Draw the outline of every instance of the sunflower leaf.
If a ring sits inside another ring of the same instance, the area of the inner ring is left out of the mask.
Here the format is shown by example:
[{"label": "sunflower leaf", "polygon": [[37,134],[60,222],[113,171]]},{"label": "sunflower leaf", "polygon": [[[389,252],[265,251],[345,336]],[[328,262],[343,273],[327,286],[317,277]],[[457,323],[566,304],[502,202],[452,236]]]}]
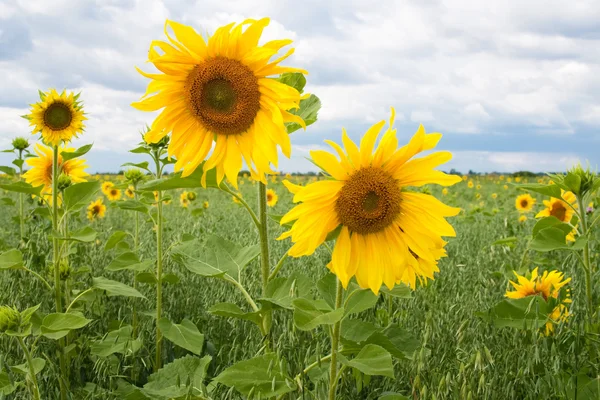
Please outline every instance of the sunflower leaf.
[{"label": "sunflower leaf", "polygon": [[163,335],[169,340],[178,346],[183,348],[195,354],[201,355],[204,342],[204,335],[200,333],[197,327],[192,321],[185,319],[179,324],[174,324],[167,318],[162,317],[158,322],[158,326]]},{"label": "sunflower leaf", "polygon": [[514,184],[510,184],[518,189],[530,191],[544,195],[557,198],[561,198],[561,194],[560,187],[555,184],[550,185],[544,184]]},{"label": "sunflower leaf", "polygon": [[139,163],[134,163],[128,162],[121,165],[122,167],[127,166],[131,166],[146,170],[146,171],[151,172],[148,167],[149,163],[146,161]]},{"label": "sunflower leaf", "polygon": [[501,301],[487,311],[475,313],[481,318],[492,323],[498,328],[509,327],[519,329],[539,329],[545,325],[556,304],[556,299],[551,299],[547,302],[540,296],[528,296],[528,297],[517,299],[506,299]]},{"label": "sunflower leaf", "polygon": [[[321,102],[319,98],[312,93],[308,98],[300,101],[300,108],[291,110],[289,112],[296,115],[300,116],[304,121],[307,127],[317,121],[318,117],[318,113],[321,107]],[[288,134],[290,134],[301,128],[301,125],[294,122],[285,123]]]},{"label": "sunflower leaf", "polygon": [[64,205],[66,210],[70,212],[76,211],[87,205],[87,204],[100,188],[100,182],[96,181],[90,182],[83,182],[72,185],[65,189],[64,194]]},{"label": "sunflower leaf", "polygon": [[23,255],[19,250],[15,249],[11,249],[5,252],[0,253],[0,270],[11,269],[20,269],[24,267]]},{"label": "sunflower leaf", "polygon": [[73,159],[80,157],[84,155],[90,151],[93,145],[94,144],[89,144],[81,147],[72,152],[64,151],[60,152],[63,159],[63,161],[65,161]]},{"label": "sunflower leaf", "polygon": [[2,172],[8,175],[13,176],[16,174],[16,170],[14,168],[6,166],[0,166],[0,172]]},{"label": "sunflower leaf", "polygon": [[294,73],[284,73],[276,80],[284,84],[294,88],[300,93],[302,93],[304,88],[306,84],[306,78],[302,73],[296,72]]},{"label": "sunflower leaf", "polygon": [[117,281],[115,281],[102,277],[93,277],[93,287],[106,292],[107,296],[112,297],[117,296],[132,297],[143,298],[147,298],[134,288]]},{"label": "sunflower leaf", "polygon": [[[186,177],[182,177],[182,171],[171,175],[169,177],[151,180],[139,185],[138,190],[143,191],[154,191],[161,190],[161,191],[174,189],[191,188],[198,188],[202,187],[201,180],[203,173],[203,169],[204,163],[201,163],[193,173]],[[214,168],[206,172],[206,188],[223,188],[225,187],[223,183],[221,185],[217,184],[216,170]]]},{"label": "sunflower leaf", "polygon": [[342,364],[354,368],[367,375],[379,375],[394,378],[394,372],[391,354],[382,347],[374,344],[368,344],[361,349],[361,350],[355,358],[351,360],[346,359],[344,356],[339,357]]},{"label": "sunflower leaf", "polygon": [[44,185],[42,185],[35,187],[25,182],[17,182],[10,184],[0,184],[0,188],[9,191],[39,196]]}]

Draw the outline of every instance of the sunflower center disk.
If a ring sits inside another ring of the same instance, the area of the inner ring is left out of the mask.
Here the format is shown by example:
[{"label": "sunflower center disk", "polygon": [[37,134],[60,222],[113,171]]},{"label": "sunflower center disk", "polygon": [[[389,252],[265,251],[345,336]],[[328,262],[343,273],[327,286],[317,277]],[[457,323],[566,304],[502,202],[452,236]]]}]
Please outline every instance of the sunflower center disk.
[{"label": "sunflower center disk", "polygon": [[552,205],[552,209],[550,213],[551,215],[555,217],[561,221],[564,221],[566,216],[566,211],[565,207],[561,204],[560,203],[556,203]]},{"label": "sunflower center disk", "polygon": [[528,205],[528,201],[526,200],[521,200],[521,207],[526,208]]},{"label": "sunflower center disk", "polygon": [[346,182],[342,188],[335,206],[340,221],[352,231],[361,234],[366,234],[379,232],[391,224],[400,212],[401,191],[395,179],[389,174],[380,168],[368,167],[355,172]]},{"label": "sunflower center disk", "polygon": [[218,134],[227,135],[241,134],[251,127],[260,108],[260,94],[257,78],[250,69],[238,61],[222,57],[216,57],[194,67],[187,78],[185,89],[190,110],[201,123],[210,131]]},{"label": "sunflower center disk", "polygon": [[50,105],[45,111],[43,117],[45,125],[52,130],[57,131],[62,130],[68,127],[71,122],[73,117],[70,108],[66,105],[62,103],[57,102]]}]

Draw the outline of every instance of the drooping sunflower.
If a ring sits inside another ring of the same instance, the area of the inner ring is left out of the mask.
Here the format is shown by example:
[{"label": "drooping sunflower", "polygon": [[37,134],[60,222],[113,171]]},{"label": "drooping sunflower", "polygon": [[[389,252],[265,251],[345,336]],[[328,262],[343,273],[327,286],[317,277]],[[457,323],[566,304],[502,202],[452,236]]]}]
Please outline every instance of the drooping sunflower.
[{"label": "drooping sunflower", "polygon": [[117,201],[121,199],[122,195],[122,191],[113,187],[107,191],[106,195],[110,202],[111,201]]},{"label": "drooping sunflower", "polygon": [[[541,295],[546,301],[550,298],[558,298],[562,288],[571,281],[571,278],[564,279],[564,273],[554,270],[550,272],[546,271],[539,277],[537,267],[531,273],[530,278],[519,275],[515,272],[514,273],[517,278],[518,283],[509,281],[515,290],[511,291],[507,290],[505,296],[509,298],[516,299],[532,296]],[[569,313],[565,304],[572,303],[567,293],[567,297],[553,309],[549,319],[545,325],[545,334],[548,335],[553,332],[555,324],[564,320],[568,317]]]},{"label": "drooping sunflower", "polygon": [[[23,176],[26,182],[34,186],[45,185],[40,194],[47,200],[51,200],[52,194],[53,149],[44,145],[37,143],[34,150],[38,157],[26,158],[26,162],[31,168]],[[64,161],[60,152],[74,152],[75,148],[67,148],[63,146],[59,147],[58,163],[58,173],[69,177],[72,183],[84,182],[89,175],[84,170],[87,166],[84,159],[77,158]]]},{"label": "drooping sunflower", "polygon": [[266,192],[266,196],[267,204],[269,207],[274,207],[277,203],[278,199],[278,195],[277,194],[274,190],[270,189],[269,188]]},{"label": "drooping sunflower", "polygon": [[91,221],[95,220],[97,218],[104,218],[106,210],[106,206],[103,203],[102,198],[99,198],[95,201],[93,201],[88,205],[87,210],[87,218]]},{"label": "drooping sunflower", "polygon": [[561,189],[561,195],[562,199],[558,199],[553,197],[549,200],[544,200],[543,203],[546,207],[536,215],[536,218],[551,216],[555,217],[561,221],[566,223],[570,222],[575,212],[572,208],[578,208],[576,197],[571,191],[566,192]]},{"label": "drooping sunflower", "polygon": [[102,183],[101,188],[102,194],[103,192],[106,196],[107,195],[110,189],[114,187],[114,185],[113,183],[109,181],[106,181]]},{"label": "drooping sunflower", "polygon": [[[301,69],[279,66],[278,63],[290,56],[294,49],[274,60],[270,60],[283,47],[290,44],[292,40],[275,40],[258,47],[258,42],[270,19],[248,20],[239,24],[230,24],[219,28],[207,41],[191,27],[167,19],[164,31],[170,43],[153,40],[149,53],[149,59],[162,74],[150,74],[137,70],[144,76],[152,79],[143,98],[131,106],[143,111],[162,111],[152,124],[151,129],[145,136],[145,141],[155,143],[171,132],[168,154],[176,157],[175,171],[183,170],[183,177],[191,174],[203,160],[207,159],[204,172],[216,166],[218,182],[225,176],[237,188],[237,176],[242,167],[242,159],[246,162],[254,179],[266,182],[265,174],[273,173],[270,164],[278,165],[277,146],[281,147],[283,154],[289,158],[291,151],[291,143],[284,122],[296,122],[305,128],[305,121],[287,111],[299,107],[301,96],[297,90],[268,77],[288,72],[308,73]],[[172,29],[175,37],[169,35],[168,28]]]},{"label": "drooping sunflower", "polygon": [[340,159],[327,151],[311,151],[312,161],[326,172],[331,178],[304,186],[295,185],[284,179],[285,186],[295,195],[293,201],[298,204],[281,219],[281,225],[295,221],[291,229],[278,239],[290,238],[294,244],[288,254],[294,257],[312,254],[325,240],[328,234],[340,227],[340,232],[328,267],[346,288],[353,275],[361,287],[368,288],[377,294],[383,282],[389,289],[401,281],[415,288],[417,277],[421,281],[434,278],[434,272],[438,272],[437,262],[445,253],[444,247],[446,243],[440,236],[455,236],[454,228],[443,218],[458,214],[460,209],[447,206],[431,195],[410,191],[408,187],[419,187],[428,184],[452,185],[460,181],[460,177],[433,170],[439,165],[451,159],[450,152],[437,152],[418,159],[412,159],[417,153],[433,149],[441,138],[439,133],[427,134],[421,125],[408,144],[398,149],[397,131],[393,128],[394,114],[393,108],[390,125],[374,152],[375,142],[386,121],[373,125],[362,138],[359,148],[343,131],[342,139],[345,149],[331,141],[325,141],[335,149]]},{"label": "drooping sunflower", "polygon": [[125,188],[125,195],[129,198],[134,198],[135,196],[135,191],[134,193],[135,188],[134,187],[130,185],[126,190]]},{"label": "drooping sunflower", "polygon": [[527,193],[527,194],[520,195],[516,198],[515,203],[515,208],[521,212],[526,212],[531,211],[536,201],[531,195]]},{"label": "drooping sunflower", "polygon": [[53,146],[58,146],[63,142],[68,143],[85,129],[83,122],[87,119],[84,114],[82,103],[78,100],[79,94],[64,91],[59,94],[54,88],[46,92],[40,92],[40,101],[31,105],[30,114],[23,116],[30,121],[30,126],[34,126],[32,134],[41,133],[43,141],[47,144]]}]

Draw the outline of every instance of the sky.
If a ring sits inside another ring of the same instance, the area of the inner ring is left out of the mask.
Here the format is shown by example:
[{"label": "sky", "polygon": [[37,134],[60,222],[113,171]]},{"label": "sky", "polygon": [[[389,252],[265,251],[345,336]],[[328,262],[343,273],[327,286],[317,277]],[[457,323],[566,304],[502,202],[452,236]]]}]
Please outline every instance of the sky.
[{"label": "sky", "polygon": [[[132,0],[0,0],[0,149],[7,149],[15,136],[33,137],[27,121],[20,118],[38,98],[37,91],[52,88],[80,91],[89,120],[85,133],[73,145],[95,144],[88,156],[89,172],[119,171],[121,163],[142,160],[128,152],[140,141],[140,132],[156,115],[135,110],[129,105],[142,96],[149,80],[136,73],[135,65],[148,71],[147,52],[152,40],[165,40],[164,25],[166,18],[187,24],[206,36],[220,26],[250,18],[271,17],[261,42],[286,38],[294,40],[295,53],[283,64],[308,70],[306,91],[316,94],[323,102],[318,123],[292,134],[293,151],[289,160],[281,156],[279,170],[287,172],[316,170],[307,158],[311,149],[325,149],[324,139],[340,141],[343,126],[355,141],[374,123],[388,118],[391,105],[397,112],[396,126],[400,143],[406,142],[422,123],[427,131],[445,134],[437,148],[451,151],[455,157],[443,169],[514,172],[519,170],[560,171],[578,162],[600,167],[600,2],[596,0],[530,0],[442,1],[432,0],[398,1],[305,0],[301,2],[277,0],[250,1]],[[0,165],[10,164],[10,154],[0,153]]]}]

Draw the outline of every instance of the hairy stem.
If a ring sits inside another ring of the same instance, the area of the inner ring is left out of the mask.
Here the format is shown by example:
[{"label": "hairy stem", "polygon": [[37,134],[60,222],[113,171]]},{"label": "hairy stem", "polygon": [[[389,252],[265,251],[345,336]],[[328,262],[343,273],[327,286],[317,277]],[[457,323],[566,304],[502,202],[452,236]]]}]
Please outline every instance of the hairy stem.
[{"label": "hairy stem", "polygon": [[[331,358],[330,369],[329,392],[329,400],[335,400],[335,395],[337,387],[338,378],[337,371],[337,357],[341,328],[341,321],[339,321],[334,324],[331,341]],[[343,287],[339,279],[336,279],[336,302],[335,309],[341,308],[343,295]]]},{"label": "hairy stem", "polygon": [[[162,261],[163,256],[162,241],[163,219],[162,215],[163,211],[162,195],[162,191],[158,189],[157,218],[156,226],[157,250],[157,266],[156,273],[157,285],[156,312],[156,350],[154,370],[157,371],[161,368],[162,362],[161,347],[162,349],[162,334],[159,328],[159,321],[162,316],[162,271],[163,265]],[[162,175],[162,171],[159,154],[157,153],[155,158],[156,166],[156,173],[157,179],[160,179]]]},{"label": "hairy stem", "polygon": [[[262,296],[267,297],[267,287],[269,280],[270,269],[269,250],[267,216],[267,209],[266,186],[264,183],[260,182],[258,184],[259,221],[259,231],[261,251],[261,265],[262,287]],[[263,327],[265,335],[268,335],[270,331],[270,327],[272,319],[272,315],[270,311],[265,311],[263,318]]]},{"label": "hairy stem", "polygon": [[35,400],[40,400],[41,398],[40,394],[34,366],[32,357],[22,337],[17,337],[19,343],[25,355],[27,361],[31,383],[32,398]]}]

